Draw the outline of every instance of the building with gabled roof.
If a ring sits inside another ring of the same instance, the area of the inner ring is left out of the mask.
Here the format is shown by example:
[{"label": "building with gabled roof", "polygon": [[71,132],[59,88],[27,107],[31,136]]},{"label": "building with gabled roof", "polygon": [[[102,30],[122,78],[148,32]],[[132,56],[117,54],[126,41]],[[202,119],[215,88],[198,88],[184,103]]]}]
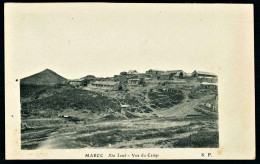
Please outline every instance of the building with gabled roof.
[{"label": "building with gabled roof", "polygon": [[85,79],[72,79],[74,80],[69,80],[67,81],[69,85],[76,86],[80,86],[87,85],[87,83]]},{"label": "building with gabled roof", "polygon": [[205,77],[217,77],[217,75],[213,73],[208,72],[198,71],[195,70],[192,74],[193,77],[200,77],[198,76]]},{"label": "building with gabled roof", "polygon": [[129,74],[137,74],[139,73],[135,70],[130,70],[126,73]]},{"label": "building with gabled roof", "polygon": [[146,74],[159,74],[164,72],[166,71],[154,69],[149,69],[151,70],[146,71]]},{"label": "building with gabled roof", "polygon": [[218,84],[214,83],[202,82],[201,85],[202,88],[205,89],[214,89],[214,90],[218,89]]},{"label": "building with gabled roof", "polygon": [[120,82],[110,81],[95,81],[90,83],[90,87],[100,88],[104,89],[115,90],[127,90],[127,89],[126,85]]}]

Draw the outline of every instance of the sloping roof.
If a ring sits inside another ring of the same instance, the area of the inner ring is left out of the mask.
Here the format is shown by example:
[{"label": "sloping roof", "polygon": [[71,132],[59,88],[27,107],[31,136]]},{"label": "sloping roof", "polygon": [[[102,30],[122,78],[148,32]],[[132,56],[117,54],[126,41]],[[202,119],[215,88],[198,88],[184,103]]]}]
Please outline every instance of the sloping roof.
[{"label": "sloping roof", "polygon": [[202,82],[201,84],[204,85],[212,85],[217,86],[219,84],[215,83]]},{"label": "sloping roof", "polygon": [[165,72],[169,73],[172,73],[183,72],[183,70],[169,70]]},{"label": "sloping roof", "polygon": [[96,81],[91,84],[94,84],[107,85],[114,85],[118,83],[119,82],[109,81]]},{"label": "sloping roof", "polygon": [[196,77],[199,79],[219,79],[216,77],[209,77],[201,76]]},{"label": "sloping roof", "polygon": [[137,71],[135,70],[129,70],[128,73],[137,73]]},{"label": "sloping roof", "polygon": [[217,76],[217,75],[213,73],[200,71],[196,71],[197,74],[205,75],[216,76]]},{"label": "sloping roof", "polygon": [[185,72],[182,70],[161,70],[151,69],[147,71],[153,71],[162,72],[166,74],[172,73]]},{"label": "sloping roof", "polygon": [[147,71],[155,71],[164,72],[166,71],[154,69],[151,69]]}]

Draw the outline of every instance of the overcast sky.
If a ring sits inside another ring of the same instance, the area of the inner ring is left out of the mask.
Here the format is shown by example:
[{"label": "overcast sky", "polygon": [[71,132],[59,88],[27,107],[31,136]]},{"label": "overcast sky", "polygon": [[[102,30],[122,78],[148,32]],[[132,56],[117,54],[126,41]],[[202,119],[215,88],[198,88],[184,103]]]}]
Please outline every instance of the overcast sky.
[{"label": "overcast sky", "polygon": [[221,69],[219,65],[224,60],[229,60],[227,56],[234,52],[238,45],[235,40],[244,39],[246,33],[242,27],[251,21],[243,16],[243,9],[237,8],[233,9],[231,4],[224,7],[216,7],[219,5],[196,5],[144,4],[104,4],[86,3],[84,4],[18,4],[10,10],[5,12],[9,19],[5,20],[13,35],[4,37],[12,37],[6,44],[11,45],[12,49],[8,52],[14,55],[15,60],[19,66],[19,77],[22,78],[41,71],[48,68],[69,79],[78,78],[88,75],[103,76],[112,76],[121,72],[135,69],[139,72],[144,72],[150,69],[155,69],[170,70],[181,69],[187,72],[191,72],[195,70],[207,71],[217,73]]}]

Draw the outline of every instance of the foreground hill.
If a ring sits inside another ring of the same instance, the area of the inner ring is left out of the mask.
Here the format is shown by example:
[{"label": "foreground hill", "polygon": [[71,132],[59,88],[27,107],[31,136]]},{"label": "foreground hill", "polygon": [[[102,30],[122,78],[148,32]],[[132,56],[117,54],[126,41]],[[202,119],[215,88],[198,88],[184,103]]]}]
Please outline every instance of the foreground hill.
[{"label": "foreground hill", "polygon": [[67,80],[67,79],[59,75],[53,71],[49,69],[45,69],[44,71],[40,72],[28,77],[21,79],[21,84],[39,85],[51,85],[60,84]]},{"label": "foreground hill", "polygon": [[76,89],[64,86],[63,87],[59,87],[59,89],[56,87],[49,88],[43,91],[41,91],[42,93],[37,92],[38,96],[35,98],[33,98],[29,101],[24,102],[20,105],[22,105],[22,110],[27,110],[32,111],[34,110],[35,112],[40,111],[48,110],[57,111],[63,111],[67,109],[71,109],[83,111],[83,110],[94,112],[102,112],[106,111],[106,109],[110,108],[114,110],[118,110],[119,106],[112,100],[102,96],[101,94],[93,93],[89,91]]}]

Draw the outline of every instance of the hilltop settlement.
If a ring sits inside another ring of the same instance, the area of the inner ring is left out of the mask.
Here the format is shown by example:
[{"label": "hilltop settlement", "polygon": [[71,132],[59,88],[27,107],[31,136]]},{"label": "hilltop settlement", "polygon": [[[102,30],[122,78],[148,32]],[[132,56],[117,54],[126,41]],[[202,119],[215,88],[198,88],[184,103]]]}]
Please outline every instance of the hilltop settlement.
[{"label": "hilltop settlement", "polygon": [[[141,139],[136,139],[140,134],[132,132],[139,129],[145,133],[144,128],[150,133],[150,137],[142,139],[166,138],[173,138],[172,133],[168,134],[170,127],[163,127],[167,124],[161,125],[162,120],[196,120],[192,129],[193,123],[189,121],[189,133],[184,130],[181,137],[185,139],[189,135],[198,135],[198,128],[202,128],[203,135],[208,136],[212,135],[214,137],[209,139],[210,145],[205,147],[214,147],[218,144],[217,125],[215,122],[218,117],[218,76],[214,73],[198,71],[196,70],[191,73],[187,73],[182,70],[160,70],[150,69],[144,73],[140,73],[136,70],[123,71],[112,77],[97,77],[90,75],[77,79],[67,79],[59,75],[51,70],[48,69],[20,80],[21,98],[22,136],[22,148],[27,149],[37,148],[46,146],[47,138],[49,148],[50,138],[61,133],[65,136],[74,135],[80,133],[77,139],[70,139],[60,143],[51,144],[51,148],[105,147],[139,147],[138,143]],[[160,146],[167,147],[202,147],[204,145],[188,143],[177,143],[176,140],[154,145],[154,141],[149,142],[147,141],[141,147],[156,147]],[[101,143],[91,137],[82,137],[82,130],[88,128],[88,133],[95,128],[93,136],[97,137],[96,130],[106,131],[101,137],[110,136]],[[150,127],[150,120],[154,124],[158,122],[158,128],[166,128],[165,136],[161,136],[164,132],[162,129],[158,131],[158,136],[153,136],[157,131],[150,131],[145,128]],[[120,131],[125,128],[135,128],[129,134],[125,130],[126,136],[122,136],[122,132],[112,131],[116,129]],[[146,123],[131,127],[132,123],[138,121],[142,120]],[[126,139],[132,142],[127,145],[122,145]],[[115,126],[112,122],[120,124],[121,128]],[[127,121],[127,127],[123,126],[123,121]],[[210,119],[210,121],[202,122],[206,119]],[[44,132],[40,128],[46,127]],[[135,138],[128,139],[129,135]],[[202,137],[203,141],[208,139]],[[204,130],[210,125],[208,130]],[[36,129],[37,134],[33,133]],[[71,134],[65,134],[71,132]]]}]

